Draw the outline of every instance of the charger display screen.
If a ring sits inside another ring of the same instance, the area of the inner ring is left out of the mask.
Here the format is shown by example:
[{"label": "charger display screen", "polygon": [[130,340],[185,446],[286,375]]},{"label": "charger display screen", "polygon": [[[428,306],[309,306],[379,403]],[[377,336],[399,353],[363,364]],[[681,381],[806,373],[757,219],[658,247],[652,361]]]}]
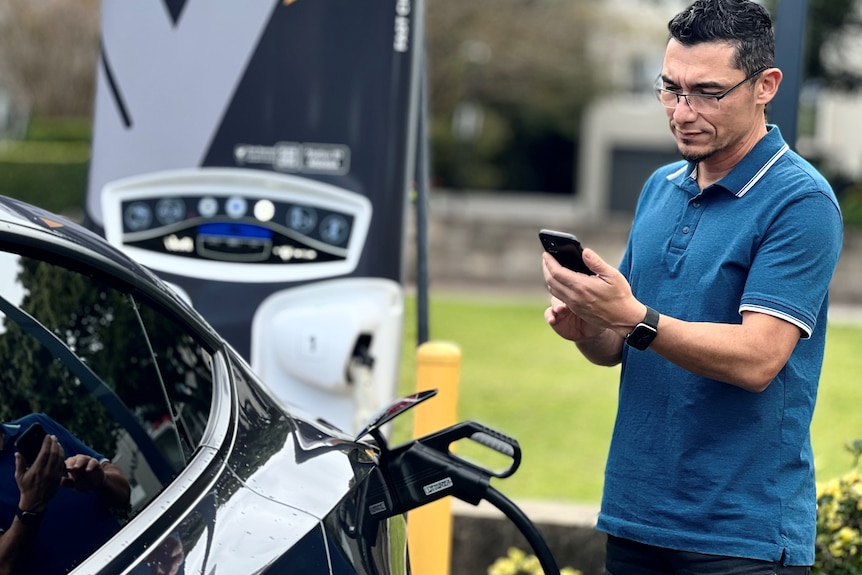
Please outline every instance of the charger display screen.
[{"label": "charger display screen", "polygon": [[122,201],[123,225],[123,244],[145,250],[185,258],[223,262],[270,264],[294,264],[340,261],[347,259],[347,248],[354,224],[354,216],[324,207],[236,195],[220,195],[203,192],[198,196],[187,194]]}]

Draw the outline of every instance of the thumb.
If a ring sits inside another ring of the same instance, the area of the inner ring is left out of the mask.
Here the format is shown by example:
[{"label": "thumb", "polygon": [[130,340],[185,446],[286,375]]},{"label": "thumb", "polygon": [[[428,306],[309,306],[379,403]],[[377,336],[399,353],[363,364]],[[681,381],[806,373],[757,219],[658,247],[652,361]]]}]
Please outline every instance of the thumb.
[{"label": "thumb", "polygon": [[598,275],[606,275],[607,271],[610,266],[593,250],[589,248],[584,248],[582,255],[583,260],[586,266]]}]

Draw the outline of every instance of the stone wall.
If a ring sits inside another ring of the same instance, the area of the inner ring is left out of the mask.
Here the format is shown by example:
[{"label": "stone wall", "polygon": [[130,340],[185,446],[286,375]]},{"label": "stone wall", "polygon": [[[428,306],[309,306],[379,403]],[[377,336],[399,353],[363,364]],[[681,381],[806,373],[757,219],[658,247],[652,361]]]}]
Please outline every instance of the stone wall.
[{"label": "stone wall", "polygon": [[[540,262],[541,246],[536,235],[540,228],[551,228],[576,234],[585,246],[593,248],[608,262],[616,264],[622,256],[631,220],[630,215],[619,214],[596,218],[579,208],[571,197],[539,194],[499,194],[483,192],[461,193],[433,190],[428,204],[428,289],[446,287],[532,291],[541,294],[543,290]],[[831,288],[831,303],[843,305],[862,305],[862,230],[846,230],[844,248]],[[411,216],[407,227],[405,273],[408,282],[416,282],[415,222]]]}]

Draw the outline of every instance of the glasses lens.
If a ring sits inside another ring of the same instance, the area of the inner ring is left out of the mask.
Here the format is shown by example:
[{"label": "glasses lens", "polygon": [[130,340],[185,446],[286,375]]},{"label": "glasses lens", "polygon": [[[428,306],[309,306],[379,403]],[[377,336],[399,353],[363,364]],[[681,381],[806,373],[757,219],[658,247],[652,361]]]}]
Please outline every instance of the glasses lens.
[{"label": "glasses lens", "polygon": [[661,104],[666,107],[672,109],[677,107],[684,100],[691,109],[698,112],[711,112],[718,111],[720,107],[720,101],[713,96],[705,95],[685,95],[670,91],[660,88],[656,88],[656,95]]},{"label": "glasses lens", "polygon": [[660,103],[666,107],[671,108],[675,108],[678,102],[679,98],[675,93],[665,90],[661,88],[656,88],[655,92],[656,96]]},{"label": "glasses lens", "polygon": [[701,112],[711,112],[718,111],[720,107],[720,101],[714,97],[702,95],[688,95],[687,99],[691,108],[696,111]]}]

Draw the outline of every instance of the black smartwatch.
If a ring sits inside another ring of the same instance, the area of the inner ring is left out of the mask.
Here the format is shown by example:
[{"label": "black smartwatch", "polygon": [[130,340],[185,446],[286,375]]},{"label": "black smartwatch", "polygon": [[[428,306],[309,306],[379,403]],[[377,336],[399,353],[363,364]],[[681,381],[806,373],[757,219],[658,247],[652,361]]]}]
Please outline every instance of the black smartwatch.
[{"label": "black smartwatch", "polygon": [[659,313],[648,306],[645,318],[638,324],[634,328],[625,338],[625,343],[633,348],[641,351],[646,350],[655,338],[657,334],[657,327],[659,319]]},{"label": "black smartwatch", "polygon": [[44,511],[39,512],[33,511],[27,511],[23,510],[19,507],[16,511],[16,515],[22,524],[29,526],[36,526],[40,524],[44,516]]}]

